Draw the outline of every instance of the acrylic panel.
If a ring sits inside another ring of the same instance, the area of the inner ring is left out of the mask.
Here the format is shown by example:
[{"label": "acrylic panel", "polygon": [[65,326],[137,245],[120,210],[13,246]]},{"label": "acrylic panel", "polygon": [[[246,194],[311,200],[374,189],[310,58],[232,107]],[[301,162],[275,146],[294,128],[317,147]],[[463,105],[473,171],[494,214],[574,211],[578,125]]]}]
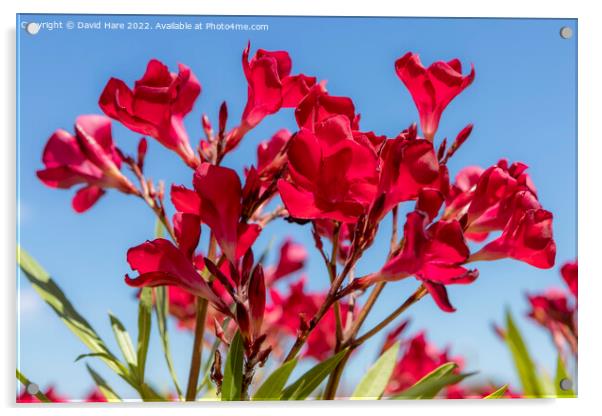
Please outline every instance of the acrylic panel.
[{"label": "acrylic panel", "polygon": [[17,402],[54,402],[354,399],[358,400],[534,398],[574,397],[577,393],[577,20],[563,19],[275,17],[21,14],[17,16],[18,218]]}]

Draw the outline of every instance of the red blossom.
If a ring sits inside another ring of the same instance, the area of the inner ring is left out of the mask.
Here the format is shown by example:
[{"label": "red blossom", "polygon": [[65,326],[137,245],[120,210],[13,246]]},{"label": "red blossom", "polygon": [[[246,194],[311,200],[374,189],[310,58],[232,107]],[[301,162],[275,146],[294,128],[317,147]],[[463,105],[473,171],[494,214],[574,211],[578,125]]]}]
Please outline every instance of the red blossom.
[{"label": "red blossom", "polygon": [[426,288],[440,308],[447,312],[455,311],[449,300],[445,286],[451,284],[467,284],[473,282],[478,276],[478,271],[468,269],[462,266],[469,258],[470,252],[463,235],[461,224],[457,221],[439,221],[425,228],[427,217],[423,212],[414,211],[408,214],[404,230],[404,243],[402,249],[385,264],[381,271],[363,278],[358,279],[353,283],[359,287],[365,287],[377,281],[395,281],[414,275]]},{"label": "red blossom", "polygon": [[256,224],[249,224],[241,218],[242,210],[241,200],[242,194],[241,182],[236,172],[231,169],[212,165],[208,163],[202,163],[196,171],[193,180],[194,187],[200,198],[202,207],[200,215],[202,221],[210,227],[224,254],[232,261],[241,257],[252,245],[261,231],[261,227]]},{"label": "red blossom", "polygon": [[531,307],[528,316],[545,328],[550,332],[553,341],[559,351],[563,351],[564,345],[568,345],[576,355],[577,345],[577,313],[576,304],[569,303],[566,293],[557,289],[549,289],[542,294],[528,295],[527,298]]},{"label": "red blossom", "polygon": [[469,167],[460,172],[446,202],[447,207],[444,214],[445,219],[456,218],[465,222],[466,237],[476,241],[484,241],[490,232],[494,231],[503,230],[513,214],[517,210],[536,209],[541,207],[536,195],[536,190],[529,176],[526,172],[527,167],[524,163],[516,162],[509,166],[507,160],[500,160],[497,164],[483,171],[477,167]]},{"label": "red blossom", "polygon": [[178,327],[182,329],[188,329],[192,330],[194,328],[196,315],[196,305],[195,301],[196,297],[191,293],[176,286],[167,287],[167,291],[169,302],[169,312],[177,321]]},{"label": "red blossom", "polygon": [[401,392],[410,387],[427,374],[443,364],[450,362],[455,362],[459,367],[463,367],[463,359],[459,357],[450,357],[449,353],[447,349],[442,351],[435,346],[427,342],[425,332],[422,331],[410,339],[404,342],[404,349],[403,354],[397,363],[385,391],[386,395],[394,395]]},{"label": "red blossom", "polygon": [[401,202],[416,199],[423,188],[430,188],[439,190],[443,195],[447,194],[449,183],[447,167],[439,164],[432,142],[422,139],[417,139],[415,129],[411,128],[401,133],[397,138],[385,141],[381,154],[382,164],[378,191],[379,195],[384,193],[385,197],[380,218]]},{"label": "red blossom", "polygon": [[328,94],[323,84],[316,84],[310,90],[302,101],[300,102],[295,111],[295,115],[299,128],[305,128],[313,132],[317,126],[324,121],[329,118],[336,115],[343,115],[348,119],[351,127],[354,131],[358,130],[359,117],[355,114],[355,107],[351,99],[347,97],[332,96]]},{"label": "red blossom", "polygon": [[247,102],[241,118],[241,124],[229,134],[227,148],[231,149],[235,147],[246,133],[258,124],[267,116],[275,113],[282,108],[292,108],[296,107],[316,81],[316,79],[302,74],[296,75],[291,75],[292,64],[289,54],[284,51],[267,51],[259,48],[249,61],[250,42],[243,52],[242,59],[243,70],[248,83],[248,93]]},{"label": "red blossom", "polygon": [[576,260],[573,262],[569,262],[564,264],[561,268],[561,274],[563,279],[567,285],[570,291],[574,296],[576,300],[578,296],[578,261]]},{"label": "red blossom", "polygon": [[364,214],[374,198],[378,179],[377,168],[377,157],[373,150],[357,142],[353,138],[349,121],[346,117],[340,115],[329,118],[318,125],[314,133],[304,128],[292,139],[288,152],[289,179],[278,180],[278,186],[283,202],[292,217],[303,219],[330,219],[348,223],[355,223],[360,215]]},{"label": "red blossom", "polygon": [[473,66],[471,72],[466,76],[462,76],[462,66],[459,60],[455,59],[448,62],[438,61],[425,68],[422,64],[417,54],[409,52],[395,62],[395,69],[398,76],[408,89],[414,101],[419,113],[421,127],[426,140],[433,141],[442,113],[449,103],[468,86],[473,82],[475,74]]},{"label": "red blossom", "polygon": [[508,257],[525,262],[535,267],[546,269],[554,266],[556,251],[556,245],[553,238],[552,223],[553,217],[552,213],[543,209],[519,209],[514,211],[503,231],[501,236],[486,245],[471,257],[471,261],[487,260],[495,260]]},{"label": "red blossom", "polygon": [[106,402],[108,401],[104,395],[102,394],[98,388],[95,388],[85,397],[84,401],[87,402]]},{"label": "red blossom", "polygon": [[103,194],[107,188],[114,188],[129,194],[134,194],[138,193],[135,187],[121,172],[122,159],[113,142],[111,131],[111,121],[107,117],[96,115],[85,115],[77,118],[75,125],[75,136],[61,129],[54,132],[45,146],[42,159],[46,169],[37,171],[38,178],[48,187],[67,189],[79,184],[86,185],[77,191],[72,203],[74,210],[81,213],[92,207]]},{"label": "red blossom", "polygon": [[[59,394],[57,394],[55,387],[51,386],[43,393],[51,402],[55,403],[59,403],[68,402],[69,400],[67,397]],[[26,389],[23,389],[16,399],[16,403],[40,403],[40,400],[34,395],[28,393]]]},{"label": "red blossom", "polygon": [[280,248],[279,259],[277,265],[266,270],[266,284],[269,286],[274,284],[281,279],[291,275],[304,267],[307,256],[307,251],[304,246],[288,238],[283,243]]},{"label": "red blossom", "polygon": [[223,312],[228,314],[228,310],[222,300],[201,276],[187,255],[167,240],[159,238],[129,249],[127,255],[127,260],[131,268],[141,274],[133,279],[126,275],[125,280],[127,284],[133,287],[152,287],[165,285],[176,286],[194,295],[211,301]]},{"label": "red blossom", "polygon": [[183,119],[192,109],[195,102],[201,91],[201,85],[188,66],[178,64],[179,74],[170,73],[168,68],[158,60],[154,59],[149,62],[142,78],[136,81],[132,91],[121,79],[111,78],[105,87],[99,99],[99,104],[102,110],[110,117],[119,121],[128,128],[133,131],[153,137],[166,147],[174,151],[190,166],[194,168],[198,165],[198,161],[189,143],[189,139],[183,124]]},{"label": "red blossom", "polygon": [[[287,295],[283,295],[275,288],[270,289],[271,302],[266,306],[266,315],[267,327],[273,342],[278,342],[283,332],[291,336],[297,336],[302,321],[309,321],[318,310],[325,298],[325,294],[318,292],[308,292],[305,288],[305,277],[289,285],[289,291]],[[303,355],[307,357],[311,357],[321,361],[330,356],[336,344],[336,325],[334,309],[330,308],[308,337]],[[345,325],[349,305],[345,303],[340,303],[342,324]]]}]

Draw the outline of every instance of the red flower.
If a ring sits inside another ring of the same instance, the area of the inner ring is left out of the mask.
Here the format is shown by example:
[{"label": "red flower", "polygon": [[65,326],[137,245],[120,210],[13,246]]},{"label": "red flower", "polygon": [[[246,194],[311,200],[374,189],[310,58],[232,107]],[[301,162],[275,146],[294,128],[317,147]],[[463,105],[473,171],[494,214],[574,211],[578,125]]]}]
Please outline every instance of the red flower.
[{"label": "red flower", "polygon": [[191,261],[183,252],[167,240],[159,238],[129,249],[127,255],[127,261],[132,269],[138,271],[140,275],[133,279],[126,275],[125,280],[127,284],[133,287],[152,287],[165,285],[176,286],[194,295],[211,301],[223,312],[228,311],[223,301],[200,275]]},{"label": "red flower", "polygon": [[416,138],[416,130],[411,128],[400,134],[397,138],[385,141],[381,154],[382,164],[379,186],[379,194],[385,194],[385,199],[380,216],[382,217],[401,202],[416,199],[423,188],[431,188],[440,190],[443,194],[447,193],[449,180],[446,166],[439,165],[435,151],[431,142]]},{"label": "red flower", "polygon": [[111,121],[103,116],[91,115],[77,117],[75,125],[75,136],[62,129],[55,131],[46,144],[43,154],[43,161],[45,169],[37,171],[38,178],[49,187],[66,189],[78,184],[86,184],[78,190],[72,202],[72,206],[76,212],[83,212],[90,208],[104,193],[106,188],[114,188],[126,193],[134,194],[138,193],[137,189],[121,172],[122,158],[113,143],[111,132]]},{"label": "red flower", "polygon": [[261,176],[265,178],[270,178],[282,168],[286,163],[286,154],[281,154],[282,151],[291,137],[291,133],[285,129],[281,129],[273,135],[271,139],[268,141],[261,142],[257,148],[257,169]]},{"label": "red flower", "polygon": [[564,264],[561,268],[561,274],[563,279],[567,285],[569,289],[577,300],[578,294],[578,263],[576,259],[574,262],[569,262]]},{"label": "red flower", "polygon": [[[52,402],[57,403],[67,402],[70,400],[66,397],[56,393],[56,389],[51,385],[43,394]],[[16,400],[17,403],[40,403],[40,400],[34,395],[29,394],[25,388],[19,395]]]},{"label": "red flower", "polygon": [[555,289],[549,289],[545,293],[536,295],[529,295],[528,300],[531,306],[528,316],[545,328],[547,328],[551,335],[554,343],[559,351],[563,351],[564,345],[568,344],[571,350],[576,354],[577,350],[577,333],[576,306],[570,305],[566,295],[563,291]]},{"label": "red flower", "polygon": [[415,211],[408,214],[404,230],[405,242],[400,252],[390,259],[378,273],[358,279],[353,283],[360,287],[364,287],[376,281],[395,281],[414,275],[426,288],[441,309],[447,312],[451,312],[455,310],[449,301],[445,285],[452,284],[467,284],[473,282],[478,276],[478,270],[469,270],[462,266],[469,258],[470,252],[463,235],[461,224],[457,221],[438,221],[425,229],[426,217],[424,213]]},{"label": "red flower", "polygon": [[307,256],[307,251],[303,245],[296,243],[290,238],[284,241],[280,248],[280,256],[277,265],[266,270],[266,285],[270,286],[283,278],[291,275],[304,267]]},{"label": "red flower", "polygon": [[390,380],[385,391],[385,395],[394,395],[403,391],[410,387],[430,372],[442,365],[449,362],[455,362],[460,368],[463,364],[463,359],[459,357],[450,357],[447,350],[441,351],[431,344],[427,342],[424,331],[419,333],[405,343],[403,355],[397,363]]},{"label": "red flower", "polygon": [[296,107],[316,81],[315,77],[309,77],[302,74],[291,76],[292,63],[289,54],[284,51],[267,51],[259,48],[249,61],[250,42],[243,52],[242,60],[243,70],[248,83],[248,97],[241,121],[241,125],[236,128],[229,134],[227,147],[232,150],[247,132],[261,122],[267,115],[274,114],[282,108],[292,108]]},{"label": "red flower", "polygon": [[330,118],[319,124],[316,128],[315,134],[304,128],[292,139],[288,152],[288,165],[291,179],[278,181],[278,186],[283,202],[292,217],[304,219],[330,219],[348,223],[355,223],[360,215],[364,214],[375,196],[377,181],[377,156],[372,149],[356,142],[353,138],[349,121],[346,117],[338,115]]},{"label": "red flower", "polygon": [[[296,336],[299,330],[302,321],[306,322],[313,317],[325,299],[325,293],[311,292],[305,291],[305,277],[289,285],[289,294],[284,296],[275,288],[270,289],[271,303],[267,305],[266,312],[267,327],[271,333],[270,339],[276,343],[283,331],[291,336]],[[306,342],[306,348],[302,354],[307,357],[312,357],[320,361],[329,357],[336,345],[336,325],[334,309],[330,308],[310,334]],[[345,326],[348,308],[348,304],[340,303],[342,322]]]},{"label": "red flower", "polygon": [[439,61],[426,68],[422,64],[418,55],[410,52],[396,61],[395,66],[397,75],[408,89],[414,101],[419,112],[421,128],[426,139],[432,141],[437,130],[442,113],[449,103],[468,86],[473,82],[475,74],[473,66],[471,72],[466,76],[462,76],[462,67],[460,61],[456,59],[448,62]]},{"label": "red flower", "polygon": [[551,212],[541,209],[517,209],[513,213],[503,231],[501,236],[486,245],[471,257],[471,261],[486,260],[494,260],[507,257],[522,261],[539,268],[550,268],[554,265],[556,252],[556,245],[553,238],[552,224],[553,216]]},{"label": "red flower", "polygon": [[194,328],[196,315],[196,307],[195,296],[189,292],[176,286],[169,286],[167,290],[169,302],[169,312],[177,321],[178,327],[182,329],[188,329],[192,330]]},{"label": "red flower", "polygon": [[242,210],[241,202],[242,196],[242,190],[240,180],[237,174],[234,170],[203,162],[195,172],[193,180],[194,187],[200,198],[202,207],[200,214],[201,220],[210,227],[223,252],[229,260],[234,261],[242,256],[252,245],[261,231],[261,227],[256,224],[249,224],[241,218]]},{"label": "red flower", "polygon": [[154,59],[149,62],[143,77],[136,82],[133,91],[121,80],[112,77],[105,87],[99,99],[99,104],[102,110],[110,117],[119,121],[133,131],[153,137],[166,147],[174,151],[190,166],[195,168],[199,163],[189,143],[188,136],[183,125],[183,119],[192,109],[195,101],[201,91],[201,85],[188,66],[178,64],[179,74],[170,73],[168,67]]},{"label": "red flower", "polygon": [[348,119],[351,127],[354,131],[358,130],[359,117],[355,113],[355,107],[351,99],[347,97],[332,96],[328,94],[323,84],[315,84],[309,91],[303,100],[300,102],[295,111],[295,115],[299,128],[305,128],[314,131],[317,125],[329,118],[336,115],[343,115]]},{"label": "red flower", "polygon": [[84,401],[87,402],[106,402],[108,401],[104,395],[102,394],[98,388],[94,388],[86,397]]}]

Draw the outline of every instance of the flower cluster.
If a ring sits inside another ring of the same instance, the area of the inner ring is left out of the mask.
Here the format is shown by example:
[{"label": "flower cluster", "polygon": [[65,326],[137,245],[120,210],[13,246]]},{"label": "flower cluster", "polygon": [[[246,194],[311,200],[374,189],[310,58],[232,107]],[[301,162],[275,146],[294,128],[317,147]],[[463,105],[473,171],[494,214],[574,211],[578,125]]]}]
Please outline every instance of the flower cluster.
[{"label": "flower cluster", "polygon": [[572,354],[577,354],[577,340],[578,336],[577,323],[577,297],[578,275],[578,263],[576,259],[574,262],[565,263],[561,268],[561,275],[567,287],[563,289],[551,288],[542,293],[536,294],[530,294],[527,298],[531,308],[528,315],[529,317],[549,331],[554,343],[561,354],[564,353],[567,346]]},{"label": "flower cluster", "polygon": [[[240,333],[245,349],[244,392],[253,377],[254,367],[263,365],[272,352],[290,362],[305,347],[303,354],[321,361],[344,348],[353,349],[382,328],[378,325],[363,338],[357,334],[385,283],[413,277],[421,283],[410,304],[429,293],[442,311],[454,312],[445,286],[472,283],[480,274],[470,264],[509,257],[539,268],[553,267],[556,249],[552,229],[552,213],[543,209],[524,163],[501,160],[490,168],[465,167],[451,183],[448,162],[473,133],[469,123],[448,147],[446,138],[436,143],[440,120],[446,107],[474,81],[475,68],[465,75],[457,59],[424,67],[416,54],[408,53],[395,62],[395,71],[416,104],[420,125],[413,124],[391,137],[362,129],[358,112],[351,98],[329,94],[325,82],[303,74],[292,75],[292,60],[287,52],[258,49],[250,59],[250,43],[242,52],[242,69],[247,82],[247,101],[238,124],[228,129],[228,108],[225,102],[220,106],[216,131],[206,114],[201,118],[204,135],[194,150],[182,121],[192,110],[202,88],[191,68],[180,63],[177,74],[153,59],[131,89],[121,79],[111,78],[100,95],[99,106],[106,115],[80,116],[76,121],[74,135],[59,129],[50,138],[43,155],[44,168],[37,175],[49,187],[66,188],[83,183],[72,202],[76,212],[84,212],[110,188],[141,198],[152,210],[170,235],[141,243],[127,251],[127,262],[138,275],[124,277],[127,284],[135,288],[169,286],[169,310],[183,328],[194,330],[202,349],[205,321],[214,322],[214,338],[226,346]],[[307,291],[303,275],[290,282],[286,293],[283,283],[304,268],[307,249],[289,239],[281,246],[279,262],[269,267],[254,252],[254,244],[269,222],[279,219],[310,228],[328,274],[327,291]],[[126,155],[112,141],[111,118],[136,133],[153,138],[180,157],[191,170],[189,184],[172,184],[167,193],[163,182],[155,183],[145,176],[146,137],[140,140],[136,157]],[[423,333],[411,339],[387,389],[391,395],[410,386],[427,372],[450,360],[446,353],[428,347]],[[270,139],[258,144],[256,161],[249,160],[242,176],[222,162],[263,119],[284,109],[292,109],[297,125],[296,131],[278,130]],[[393,224],[390,249],[385,263],[365,276],[355,277],[355,267],[373,242],[384,217],[391,215]],[[547,313],[563,303],[533,298],[534,318],[547,327],[560,321],[569,326],[563,314]],[[355,298],[376,283],[374,297],[362,309]],[[398,235],[398,213],[402,203],[410,203],[402,235]],[[214,382],[221,383],[220,358],[214,358]],[[169,194],[175,212],[171,218],[166,215],[165,194]],[[208,247],[200,248],[201,234],[207,232]],[[126,165],[136,180],[129,179],[120,168]],[[296,339],[288,353],[284,351],[291,337]]]}]

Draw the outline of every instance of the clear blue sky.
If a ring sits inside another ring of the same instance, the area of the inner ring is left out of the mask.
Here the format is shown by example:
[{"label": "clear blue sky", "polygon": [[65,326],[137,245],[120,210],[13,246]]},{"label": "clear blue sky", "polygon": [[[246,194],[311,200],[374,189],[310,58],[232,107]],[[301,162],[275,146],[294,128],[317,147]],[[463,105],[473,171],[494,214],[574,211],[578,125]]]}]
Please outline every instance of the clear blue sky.
[{"label": "clear blue sky", "polygon": [[[576,20],[379,18],[221,17],[193,17],[21,15],[21,21],[65,21],[163,22],[235,22],[269,24],[268,32],[42,30],[34,37],[18,29],[19,153],[19,241],[51,274],[111,347],[115,347],[106,314],[110,310],[121,318],[134,337],[136,333],[136,309],[133,291],[123,283],[123,276],[129,269],[124,257],[127,249],[153,236],[154,217],[141,201],[110,191],[92,210],[80,216],[71,210],[70,201],[74,192],[49,189],[36,180],[35,171],[41,167],[41,153],[46,140],[57,127],[70,130],[77,115],[100,112],[96,102],[103,87],[112,75],[131,83],[142,74],[149,59],[158,58],[175,70],[178,61],[189,65],[203,84],[203,93],[185,122],[194,145],[201,136],[200,115],[205,112],[215,121],[220,101],[227,100],[232,123],[239,118],[246,100],[246,85],[241,66],[241,53],[249,39],[253,48],[288,50],[293,60],[293,73],[301,72],[327,80],[330,93],[352,97],[362,117],[362,128],[393,136],[418,118],[413,102],[393,70],[394,60],[410,50],[419,53],[424,63],[455,58],[476,66],[476,80],[444,113],[438,137],[452,137],[469,122],[476,124],[472,136],[450,163],[452,176],[464,165],[475,164],[487,167],[502,157],[527,163],[544,207],[554,213],[558,265],[577,257],[576,222]],[[457,313],[444,314],[427,298],[411,310],[412,330],[426,329],[430,340],[440,346],[450,345],[453,353],[465,356],[469,370],[479,370],[482,378],[518,384],[507,350],[491,331],[490,323],[502,321],[505,306],[512,307],[538,364],[553,370],[556,357],[547,334],[525,319],[526,305],[524,293],[562,284],[557,269],[542,271],[512,260],[478,265],[482,275],[473,285],[448,288]],[[24,278],[19,285],[21,301],[18,353],[20,369],[40,385],[55,383],[60,391],[74,398],[82,397],[92,383],[82,362],[73,363],[74,358],[87,350],[37,298]],[[277,244],[288,235],[307,245],[311,254],[307,269],[311,288],[325,288],[326,275],[321,261],[314,249],[308,227],[293,226],[280,221],[264,230],[258,246],[265,246],[273,235]],[[266,119],[225,162],[239,171],[255,161],[255,145],[282,127],[295,128],[292,109]],[[191,172],[172,154],[151,139],[146,168],[150,177],[190,185]],[[414,280],[389,285],[369,323],[373,323],[393,309],[417,286]],[[181,383],[186,379],[192,336],[172,329],[173,354]],[[155,333],[147,373],[159,388],[172,387]],[[343,383],[353,384],[373,360],[381,341],[375,338],[348,368]],[[359,267],[358,274],[379,268],[382,263],[390,227],[385,221],[380,236]],[[139,136],[114,123],[114,139],[125,152],[133,153]],[[134,393],[113,377],[103,363],[92,361],[92,365],[128,398]],[[574,37],[567,41],[558,36],[561,26],[573,27]]]}]

